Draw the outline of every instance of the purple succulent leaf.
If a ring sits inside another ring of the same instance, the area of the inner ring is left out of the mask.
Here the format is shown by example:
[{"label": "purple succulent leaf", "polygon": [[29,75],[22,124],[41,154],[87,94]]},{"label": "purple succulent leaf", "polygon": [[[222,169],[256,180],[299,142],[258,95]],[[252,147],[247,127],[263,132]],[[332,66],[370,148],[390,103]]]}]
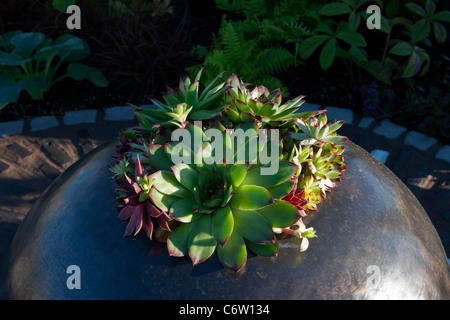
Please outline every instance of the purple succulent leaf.
[{"label": "purple succulent leaf", "polygon": [[143,177],[144,173],[144,170],[142,166],[139,157],[139,153],[136,157],[135,175],[135,177]]},{"label": "purple succulent leaf", "polygon": [[130,218],[134,211],[134,207],[129,206],[125,206],[127,207],[122,208],[119,214],[119,218],[123,220],[128,220]]}]

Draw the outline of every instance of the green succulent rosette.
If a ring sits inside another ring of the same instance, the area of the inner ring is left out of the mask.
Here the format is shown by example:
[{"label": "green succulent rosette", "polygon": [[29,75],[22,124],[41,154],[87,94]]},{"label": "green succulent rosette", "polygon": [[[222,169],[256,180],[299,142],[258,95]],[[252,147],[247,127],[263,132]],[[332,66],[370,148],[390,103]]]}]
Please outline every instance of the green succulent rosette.
[{"label": "green succulent rosette", "polygon": [[[245,265],[248,249],[257,255],[274,256],[278,251],[278,243],[273,228],[288,228],[300,219],[301,214],[295,206],[280,199],[289,193],[294,186],[298,166],[291,161],[279,161],[276,174],[261,175],[263,166],[257,157],[254,159],[248,158],[244,161],[228,164],[223,161],[219,163],[213,159],[211,142],[205,142],[197,149],[189,148],[188,143],[177,149],[183,142],[176,144],[169,144],[150,147],[153,151],[164,151],[165,157],[157,152],[150,152],[149,163],[158,170],[148,180],[154,180],[149,196],[153,203],[162,211],[168,212],[171,219],[178,222],[177,228],[169,235],[167,242],[169,254],[176,257],[189,255],[194,265],[206,261],[216,250],[220,260],[225,267],[238,271]],[[243,147],[236,144],[232,149],[230,136],[225,132],[215,139],[223,141],[223,150],[228,153],[232,152],[232,159],[237,160],[239,150],[251,145],[250,139]],[[191,155],[189,163],[172,163],[173,153],[180,150]],[[196,130],[198,135],[204,138],[202,129],[191,124],[186,130],[193,134]],[[267,140],[260,139],[262,146],[257,146],[259,152],[268,145]],[[251,126],[248,130],[253,130],[257,127]],[[258,139],[258,134],[252,139]],[[272,142],[279,144],[278,140]]]}]

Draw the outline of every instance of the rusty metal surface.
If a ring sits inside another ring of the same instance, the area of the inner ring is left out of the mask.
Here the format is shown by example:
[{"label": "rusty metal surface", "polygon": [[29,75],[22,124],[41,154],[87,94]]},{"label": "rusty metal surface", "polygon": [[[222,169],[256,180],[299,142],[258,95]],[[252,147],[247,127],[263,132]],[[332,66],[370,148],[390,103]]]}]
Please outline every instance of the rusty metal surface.
[{"label": "rusty metal surface", "polygon": [[[319,206],[319,210],[311,213],[304,220],[307,226],[314,226],[319,238],[312,239],[307,252],[299,253],[299,239],[289,237],[279,241],[279,255],[274,258],[255,257],[249,253],[246,265],[238,275],[224,270],[216,256],[193,268],[189,259],[169,257],[165,244],[147,238],[143,233],[135,237],[123,238],[125,222],[117,218],[118,213],[114,205],[113,182],[107,167],[114,152],[114,144],[109,144],[95,150],[71,167],[51,185],[35,204],[18,229],[9,253],[5,258],[1,276],[2,298],[11,299],[279,299],[450,299],[450,268],[441,242],[425,211],[407,187],[383,165],[355,144],[348,142],[344,157],[348,168],[339,184]],[[69,289],[66,284],[68,277],[67,269],[72,264],[80,267],[80,289]]]}]

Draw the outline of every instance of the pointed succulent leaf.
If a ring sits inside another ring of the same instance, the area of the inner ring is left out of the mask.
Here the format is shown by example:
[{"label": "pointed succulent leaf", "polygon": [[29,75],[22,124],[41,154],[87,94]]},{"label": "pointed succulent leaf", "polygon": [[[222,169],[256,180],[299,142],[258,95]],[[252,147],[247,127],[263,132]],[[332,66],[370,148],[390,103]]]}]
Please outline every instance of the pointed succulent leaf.
[{"label": "pointed succulent leaf", "polygon": [[171,168],[177,181],[189,190],[192,191],[195,186],[196,186],[198,179],[198,177],[199,173],[191,166],[187,164],[181,163],[180,164],[176,164]]},{"label": "pointed succulent leaf", "polygon": [[135,236],[140,230],[142,226],[143,222],[143,214],[144,208],[143,204],[135,207],[128,224],[126,228],[124,236],[128,236],[132,234],[132,232]]},{"label": "pointed succulent leaf", "polygon": [[192,198],[185,198],[174,202],[169,211],[169,214],[171,218],[175,220],[183,223],[187,223],[192,221],[194,217],[194,216],[198,215],[195,211],[194,206],[194,202]]},{"label": "pointed succulent leaf", "polygon": [[234,163],[231,167],[229,173],[230,179],[230,183],[231,183],[233,187],[239,187],[242,182],[246,176],[246,174],[248,169],[248,165],[244,163]]},{"label": "pointed succulent leaf", "polygon": [[149,181],[154,179],[153,186],[159,191],[167,195],[175,196],[185,198],[191,197],[191,191],[187,189],[181,184],[177,180],[172,172],[167,171],[161,170],[149,176]]},{"label": "pointed succulent leaf", "polygon": [[279,163],[278,170],[276,174],[269,175],[265,175],[261,174],[261,168],[252,169],[251,166],[242,183],[244,185],[256,185],[263,186],[266,188],[270,188],[282,183],[293,176],[298,170],[298,166],[291,162],[283,161]]},{"label": "pointed succulent leaf", "polygon": [[276,200],[274,204],[268,206],[257,210],[257,211],[269,221],[274,228],[282,228],[290,226],[300,219],[300,215],[297,210],[295,206],[285,201],[281,200]]},{"label": "pointed succulent leaf", "polygon": [[167,240],[167,245],[170,256],[181,257],[187,255],[188,251],[188,246],[190,237],[192,230],[196,223],[182,223],[171,233]]},{"label": "pointed succulent leaf", "polygon": [[235,192],[230,201],[230,206],[233,208],[237,208],[243,210],[252,210],[267,206],[275,202],[269,192],[264,187],[251,185],[242,185],[234,190]]},{"label": "pointed succulent leaf", "polygon": [[230,207],[228,205],[218,209],[214,212],[212,219],[212,232],[215,239],[219,244],[223,246],[226,242],[233,231],[234,223],[233,215]]},{"label": "pointed succulent leaf", "polygon": [[169,195],[159,192],[156,188],[152,188],[149,193],[149,196],[152,201],[160,210],[165,212],[169,212],[171,206],[177,201],[181,199],[181,198],[174,196]]},{"label": "pointed succulent leaf", "polygon": [[237,272],[241,270],[245,263],[247,258],[247,252],[244,239],[235,229],[231,234],[224,246],[217,246],[217,250],[219,259],[222,264],[227,268],[231,269]]},{"label": "pointed succulent leaf", "polygon": [[284,181],[284,182],[273,187],[267,189],[274,199],[280,199],[285,196],[291,192],[295,185],[295,182],[291,179]]},{"label": "pointed succulent leaf", "polygon": [[245,239],[245,243],[247,248],[255,254],[258,255],[267,257],[276,256],[277,256],[278,252],[278,241],[275,237],[275,243],[271,244],[260,244],[250,241],[247,239]]},{"label": "pointed succulent leaf", "polygon": [[209,215],[205,215],[196,220],[195,226],[192,231],[189,241],[188,248],[189,246],[189,255],[194,265],[198,264],[206,260],[214,253],[217,243],[212,234],[212,217]]},{"label": "pointed succulent leaf", "polygon": [[336,143],[348,141],[348,138],[341,136],[328,136],[324,138],[320,141],[332,143]]},{"label": "pointed succulent leaf", "polygon": [[157,171],[158,170],[170,170],[170,169],[173,164],[171,160],[168,156],[163,145],[159,144],[154,144],[149,147],[149,153],[150,161],[151,165],[155,167]]},{"label": "pointed succulent leaf", "polygon": [[272,231],[272,227],[269,221],[256,210],[243,210],[232,207],[233,216],[234,220],[234,228],[247,239],[251,240],[250,241],[262,244],[273,244],[275,240],[274,239],[274,235]]}]

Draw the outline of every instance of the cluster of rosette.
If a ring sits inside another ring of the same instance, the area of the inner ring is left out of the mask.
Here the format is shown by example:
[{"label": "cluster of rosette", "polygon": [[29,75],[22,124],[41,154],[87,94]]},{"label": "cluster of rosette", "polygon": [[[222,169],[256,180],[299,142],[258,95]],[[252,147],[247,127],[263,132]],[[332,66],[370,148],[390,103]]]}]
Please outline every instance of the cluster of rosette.
[{"label": "cluster of rosette", "polygon": [[[163,96],[164,102],[153,100],[154,108],[134,107],[139,126],[121,131],[114,163],[111,167],[117,187],[116,203],[120,211],[119,218],[128,221],[124,236],[135,235],[143,229],[151,240],[154,235],[161,241],[166,241],[169,255],[177,257],[189,256],[195,266],[216,254],[224,267],[238,271],[246,264],[248,250],[260,256],[276,256],[278,252],[278,240],[280,233],[299,237],[301,252],[307,249],[310,238],[316,237],[315,230],[305,226],[303,220],[310,210],[314,210],[340,178],[346,168],[343,162],[344,146],[338,144],[347,138],[335,134],[344,122],[327,123],[325,111],[298,113],[303,100],[302,96],[282,104],[280,91],[269,92],[264,86],[257,86],[252,90],[235,75],[222,79],[226,74],[220,74],[200,92],[200,71],[192,82],[189,78],[180,81],[179,89],[171,89]],[[240,129],[246,139],[234,142],[232,131]],[[184,129],[187,139],[174,139],[174,133]],[[263,170],[272,166],[276,160],[276,170],[266,175]],[[270,163],[261,157],[270,153],[272,157]],[[257,152],[249,153],[250,147],[255,147]],[[216,134],[212,137],[210,133],[212,128]]]}]

